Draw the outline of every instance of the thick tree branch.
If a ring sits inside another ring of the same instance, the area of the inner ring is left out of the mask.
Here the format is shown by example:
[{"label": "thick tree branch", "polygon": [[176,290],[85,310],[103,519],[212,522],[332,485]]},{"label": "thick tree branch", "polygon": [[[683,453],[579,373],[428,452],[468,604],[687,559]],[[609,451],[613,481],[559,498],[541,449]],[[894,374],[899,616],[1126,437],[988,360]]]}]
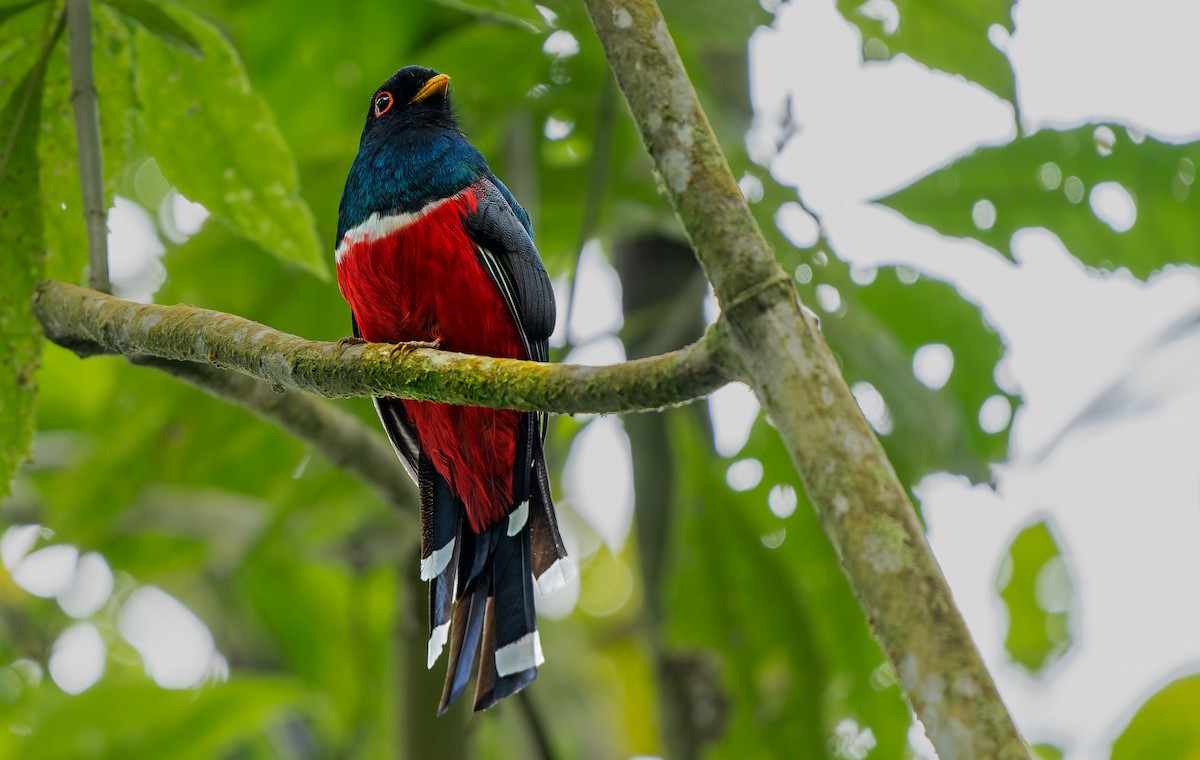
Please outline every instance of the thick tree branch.
[{"label": "thick tree branch", "polygon": [[1026,758],[1030,757],[973,643],[917,521],[908,496],[854,401],[818,328],[804,315],[789,277],[781,270],[741,195],[699,103],[657,5],[651,0],[585,0],[588,11],[668,194],[714,287],[729,326],[731,348],[740,359],[743,372],[779,431],[884,651],[892,661],[914,710],[942,758]]},{"label": "thick tree branch", "polygon": [[71,95],[78,153],[78,161],[89,250],[89,284],[94,290],[110,292],[107,243],[106,205],[104,196],[97,93],[94,82],[92,59],[92,18],[90,0],[67,0],[66,7],[69,64],[72,88]]},{"label": "thick tree branch", "polygon": [[51,281],[39,284],[33,309],[49,339],[82,355],[112,353],[206,363],[237,371],[268,382],[277,390],[301,390],[327,397],[388,396],[462,404],[569,413],[606,413],[653,409],[684,403],[703,396],[735,378],[714,334],[724,328],[715,324],[705,339],[678,351],[650,358],[604,367],[536,363],[421,349],[396,353],[390,344],[341,345],[298,338],[233,315],[191,307],[139,304],[69,284]]}]

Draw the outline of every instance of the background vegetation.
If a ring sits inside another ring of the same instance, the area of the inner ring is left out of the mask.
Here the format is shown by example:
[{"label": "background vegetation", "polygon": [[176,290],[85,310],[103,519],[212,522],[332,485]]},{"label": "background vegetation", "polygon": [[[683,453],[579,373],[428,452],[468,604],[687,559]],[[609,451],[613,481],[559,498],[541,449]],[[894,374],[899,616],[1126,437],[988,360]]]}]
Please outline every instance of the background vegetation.
[{"label": "background vegetation", "polygon": [[[0,754],[16,757],[612,757],[666,753],[679,756],[907,758],[912,718],[773,429],[760,417],[740,451],[717,453],[704,405],[622,419],[633,453],[636,508],[631,542],[607,542],[563,500],[583,574],[579,603],[571,615],[543,623],[548,664],[527,694],[479,717],[462,711],[432,722],[438,673],[424,673],[423,590],[413,573],[414,518],[275,427],[159,373],[113,358],[83,360],[42,342],[26,304],[33,282],[46,278],[83,282],[86,257],[65,40],[55,38],[60,2],[0,4],[0,117],[4,178],[0,190],[0,474],[0,520],[45,530],[8,533],[0,605]],[[146,209],[164,248],[164,280],[116,281],[128,291],[238,314],[293,334],[330,341],[347,333],[347,309],[329,275],[337,202],[370,91],[400,65],[414,61],[450,73],[465,129],[532,214],[540,250],[563,297],[590,284],[573,282],[585,244],[597,241],[623,285],[622,341],[630,358],[684,345],[703,331],[706,286],[666,202],[581,6],[548,0],[540,11],[520,0],[342,4],[259,2],[113,0],[94,6],[94,46],[106,193]],[[823,237],[800,249],[778,231],[776,211],[799,197],[749,158],[743,137],[751,122],[746,51],[749,34],[772,15],[753,3],[669,1],[661,7],[745,193],[805,303],[830,304],[817,289],[837,289],[821,324],[850,384],[878,391],[891,415],[876,428],[904,485],[941,471],[983,482],[1007,450],[1007,430],[982,429],[979,409],[997,398],[1019,405],[994,379],[1004,346],[974,306],[948,285],[899,267],[858,278]],[[1156,142],[1111,124],[1035,133],[977,152],[882,201],[917,222],[1006,250],[1016,228],[1047,226],[1089,265],[1146,275],[1165,264],[1195,257],[1195,147]],[[1010,1],[949,10],[899,1],[900,27],[892,33],[851,1],[838,7],[862,32],[867,56],[905,54],[1013,99],[1013,74],[1003,54],[985,42],[991,25],[1012,29]],[[1073,643],[1070,620],[1035,593],[1040,570],[1059,553],[1052,530],[1036,523],[1013,539],[1010,575],[997,591],[1010,616],[1006,644],[1014,660],[1035,673],[1062,656]],[[220,657],[203,686],[165,689],[138,650],[128,606],[147,587],[166,590],[206,622]],[[1116,757],[1165,757],[1197,739],[1177,717],[1195,700],[1195,682],[1183,679],[1149,700],[1116,745]],[[114,592],[96,610],[71,606],[71,577],[42,588],[14,582],[36,557],[33,543],[79,548],[69,575],[95,577],[94,551],[115,574]],[[78,696],[60,690],[52,656],[84,618],[104,643],[105,674]],[[1119,183],[1138,199],[1138,225],[1120,236],[1074,197],[1070,181]],[[936,391],[913,376],[913,352],[932,343],[952,350],[955,371]],[[590,418],[558,416],[550,433],[550,459],[561,468]],[[196,230],[178,228],[180,194],[213,214]],[[1006,214],[983,225],[976,202],[1002,199]],[[370,404],[339,401],[370,423]],[[574,349],[569,326],[556,359]],[[31,442],[32,458],[6,486]]]}]

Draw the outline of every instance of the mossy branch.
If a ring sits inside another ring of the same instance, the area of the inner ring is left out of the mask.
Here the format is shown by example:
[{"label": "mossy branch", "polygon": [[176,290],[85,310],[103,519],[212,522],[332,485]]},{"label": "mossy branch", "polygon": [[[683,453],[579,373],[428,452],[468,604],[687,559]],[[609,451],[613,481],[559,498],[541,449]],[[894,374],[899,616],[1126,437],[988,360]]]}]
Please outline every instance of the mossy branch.
[{"label": "mossy branch", "polygon": [[906,492],[863,417],[815,323],[805,316],[789,276],[780,268],[737,187],[654,0],[585,0],[586,7],[645,143],[656,164],[668,196],[712,282],[728,326],[729,348],[738,358],[742,372],[781,435],[878,640],[894,666],[911,704],[942,758],[1029,759],[1029,753],[980,658],[929,547]]},{"label": "mossy branch", "polygon": [[472,356],[428,349],[394,352],[392,345],[371,343],[342,346],[335,343],[306,340],[233,315],[183,305],[165,306],[135,303],[70,284],[52,281],[39,284],[33,309],[49,339],[82,355],[110,353],[204,363],[237,371],[270,383],[277,391],[300,390],[327,397],[384,396],[462,404],[565,413],[608,413],[664,408],[702,397],[735,378],[715,336],[724,330],[718,322],[702,340],[676,352],[605,367],[552,364]]}]

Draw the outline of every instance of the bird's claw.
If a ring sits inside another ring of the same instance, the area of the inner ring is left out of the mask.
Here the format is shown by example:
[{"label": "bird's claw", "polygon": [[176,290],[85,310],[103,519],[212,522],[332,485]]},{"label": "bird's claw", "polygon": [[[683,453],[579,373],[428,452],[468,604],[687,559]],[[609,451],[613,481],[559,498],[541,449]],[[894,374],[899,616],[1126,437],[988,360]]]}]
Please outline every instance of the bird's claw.
[{"label": "bird's claw", "polygon": [[431,341],[405,341],[394,344],[389,355],[390,359],[395,360],[398,356],[402,359],[409,353],[414,350],[423,348],[434,349],[440,349],[442,345],[442,339],[438,338]]},{"label": "bird's claw", "polygon": [[354,336],[345,336],[337,341],[337,348],[343,348],[354,345],[361,345],[369,342],[360,337]]}]

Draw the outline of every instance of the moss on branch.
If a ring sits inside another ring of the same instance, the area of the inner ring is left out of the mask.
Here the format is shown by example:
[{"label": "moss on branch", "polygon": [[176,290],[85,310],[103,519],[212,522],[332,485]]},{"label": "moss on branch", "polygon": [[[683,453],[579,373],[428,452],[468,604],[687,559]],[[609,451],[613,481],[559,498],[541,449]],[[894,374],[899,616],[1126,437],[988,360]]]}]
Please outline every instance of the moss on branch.
[{"label": "moss on branch", "polygon": [[50,281],[39,284],[33,308],[49,339],[82,355],[110,353],[204,363],[250,375],[271,384],[277,391],[300,390],[327,397],[382,396],[563,413],[604,413],[655,409],[687,402],[706,395],[734,378],[712,334],[677,352],[605,367],[550,364],[465,355],[427,349],[395,352],[390,344],[345,345],[303,339],[236,316],[184,305],[168,306],[135,303],[65,283]]}]

